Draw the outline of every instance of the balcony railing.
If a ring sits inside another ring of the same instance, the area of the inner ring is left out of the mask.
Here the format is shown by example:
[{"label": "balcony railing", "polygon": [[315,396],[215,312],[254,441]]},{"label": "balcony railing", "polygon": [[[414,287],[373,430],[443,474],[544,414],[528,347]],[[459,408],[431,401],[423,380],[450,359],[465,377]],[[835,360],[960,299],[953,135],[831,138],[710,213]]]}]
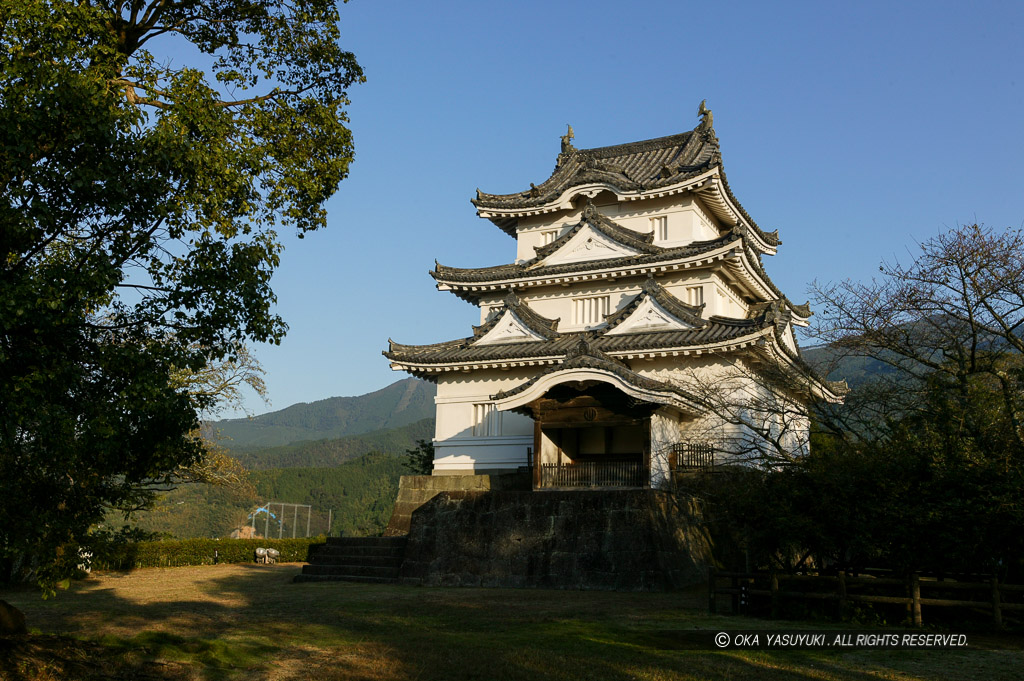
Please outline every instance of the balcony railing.
[{"label": "balcony railing", "polygon": [[540,464],[540,488],[591,488],[614,487],[645,487],[648,483],[648,471],[641,462],[579,462],[568,464]]},{"label": "balcony railing", "polygon": [[707,469],[714,466],[715,448],[713,444],[700,442],[684,442],[671,445],[668,449],[668,456],[671,467],[675,470]]}]

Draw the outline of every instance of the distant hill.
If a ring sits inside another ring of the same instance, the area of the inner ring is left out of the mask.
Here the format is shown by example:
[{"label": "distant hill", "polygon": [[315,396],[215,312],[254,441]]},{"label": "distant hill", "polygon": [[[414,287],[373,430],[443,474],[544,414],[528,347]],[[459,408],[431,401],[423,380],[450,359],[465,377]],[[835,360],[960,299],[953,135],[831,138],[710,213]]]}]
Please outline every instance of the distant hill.
[{"label": "distant hill", "polygon": [[434,416],[436,385],[409,377],[377,391],[356,397],[335,397],[310,403],[299,403],[278,411],[250,418],[223,420],[207,424],[206,429],[219,432],[220,444],[232,450],[273,447],[278,447],[302,441],[329,440],[381,430],[403,427]]},{"label": "distant hill", "polygon": [[428,418],[401,427],[372,431],[364,434],[347,436],[342,438],[295,442],[282,446],[251,448],[236,448],[230,453],[249,470],[302,467],[309,468],[333,467],[371,452],[380,452],[400,457],[408,450],[414,448],[417,440],[430,440],[434,433],[434,418]]},{"label": "distant hill", "polygon": [[837,351],[829,346],[816,346],[801,349],[801,353],[805,361],[813,367],[821,374],[826,374],[826,378],[833,381],[846,380],[850,388],[855,389],[875,378],[896,372],[893,367],[876,359],[860,355],[837,357]]}]

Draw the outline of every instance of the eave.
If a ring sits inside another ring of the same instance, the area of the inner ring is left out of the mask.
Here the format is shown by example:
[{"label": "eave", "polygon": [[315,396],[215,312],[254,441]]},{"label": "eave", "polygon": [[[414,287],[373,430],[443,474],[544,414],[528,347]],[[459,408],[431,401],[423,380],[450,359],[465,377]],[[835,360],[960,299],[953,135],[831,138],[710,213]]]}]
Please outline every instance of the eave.
[{"label": "eave", "polygon": [[731,195],[720,167],[716,166],[698,176],[684,180],[676,184],[650,190],[623,190],[609,183],[593,183],[568,188],[557,198],[545,205],[528,208],[478,208],[477,215],[491,220],[511,236],[516,237],[515,222],[524,217],[574,210],[573,200],[582,195],[591,198],[603,191],[611,192],[618,201],[625,203],[675,196],[692,193],[699,197],[719,220],[726,225],[742,225],[749,230],[753,246],[762,254],[775,255],[781,242],[776,232],[766,233],[753,223]]},{"label": "eave", "polygon": [[718,267],[726,274],[729,281],[739,287],[744,294],[755,300],[768,301],[782,296],[747,249],[742,236],[707,251],[659,261],[650,256],[635,257],[631,264],[622,264],[619,259],[593,261],[587,270],[546,274],[541,271],[533,273],[521,269],[517,276],[508,276],[468,283],[444,279],[443,272],[431,271],[439,291],[450,291],[469,302],[476,302],[482,296],[494,292],[552,286],[567,287],[578,282],[610,281],[660,275]]}]

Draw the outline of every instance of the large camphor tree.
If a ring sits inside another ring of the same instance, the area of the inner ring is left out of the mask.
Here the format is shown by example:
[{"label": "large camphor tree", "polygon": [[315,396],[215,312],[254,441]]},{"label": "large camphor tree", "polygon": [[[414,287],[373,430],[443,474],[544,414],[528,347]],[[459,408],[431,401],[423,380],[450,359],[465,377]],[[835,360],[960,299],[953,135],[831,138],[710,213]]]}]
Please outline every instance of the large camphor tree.
[{"label": "large camphor tree", "polygon": [[0,566],[8,569],[30,556],[44,585],[64,576],[75,564],[89,527],[109,510],[138,507],[152,483],[201,462],[204,450],[196,436],[197,414],[217,397],[192,391],[177,377],[235,357],[246,341],[279,342],[287,327],[274,312],[270,279],[282,252],[276,230],[310,231],[325,225],[325,204],[347,172],[354,153],[345,113],[347,88],[364,78],[355,57],[339,47],[338,15],[334,0],[0,0]]}]

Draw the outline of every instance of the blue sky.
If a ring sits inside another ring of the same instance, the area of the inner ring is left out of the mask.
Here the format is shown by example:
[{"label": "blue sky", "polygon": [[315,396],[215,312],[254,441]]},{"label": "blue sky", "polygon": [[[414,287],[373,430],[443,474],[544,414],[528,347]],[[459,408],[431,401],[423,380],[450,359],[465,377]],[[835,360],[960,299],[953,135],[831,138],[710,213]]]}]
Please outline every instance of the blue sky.
[{"label": "blue sky", "polygon": [[870,279],[882,259],[905,258],[916,243],[958,223],[981,222],[996,227],[1024,225],[1024,2],[833,3],[685,2],[430,2],[355,0],[341,7],[343,45],[357,55],[369,79],[349,92],[357,160],[329,206],[329,228],[302,240],[284,234],[286,250],[274,282],[279,311],[291,328],[282,346],[254,348],[266,371],[271,406],[252,396],[247,405],[253,414],[328,397],[368,393],[401,378],[380,354],[389,337],[404,343],[428,343],[466,336],[478,319],[477,308],[435,288],[427,272],[435,261],[465,267],[502,264],[515,258],[515,241],[478,216],[469,202],[477,188],[496,193],[520,191],[550,175],[567,122],[573,124],[579,149],[680,133],[696,126],[698,105],[705,97],[712,111],[731,188],[754,219],[766,230],[779,229],[784,245],[764,264],[777,285],[796,302],[803,302],[811,280]]}]

